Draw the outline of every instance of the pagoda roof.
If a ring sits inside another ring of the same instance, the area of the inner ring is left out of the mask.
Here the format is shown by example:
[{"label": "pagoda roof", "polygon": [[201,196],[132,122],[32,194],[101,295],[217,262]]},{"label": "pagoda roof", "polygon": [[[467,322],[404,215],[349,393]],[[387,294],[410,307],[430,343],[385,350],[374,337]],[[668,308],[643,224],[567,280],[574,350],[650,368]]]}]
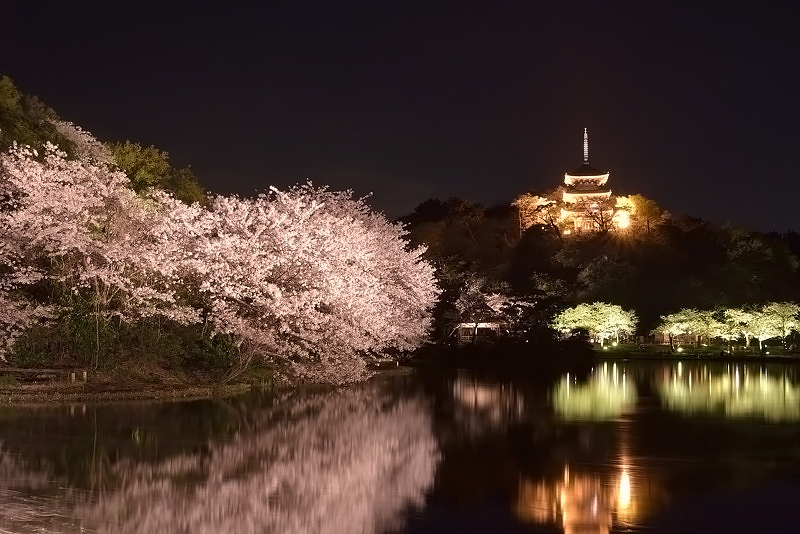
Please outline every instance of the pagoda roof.
[{"label": "pagoda roof", "polygon": [[573,176],[600,176],[608,174],[608,172],[601,171],[585,162],[584,164],[577,169],[566,174]]}]

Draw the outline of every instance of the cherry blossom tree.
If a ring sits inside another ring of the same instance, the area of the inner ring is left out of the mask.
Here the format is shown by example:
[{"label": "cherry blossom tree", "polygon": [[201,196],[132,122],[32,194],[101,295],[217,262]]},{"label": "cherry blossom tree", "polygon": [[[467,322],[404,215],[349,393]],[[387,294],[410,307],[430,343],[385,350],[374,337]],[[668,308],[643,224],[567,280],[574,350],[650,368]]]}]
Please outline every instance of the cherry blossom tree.
[{"label": "cherry blossom tree", "polygon": [[761,350],[765,340],[778,337],[784,339],[799,326],[797,315],[800,310],[800,306],[791,302],[771,302],[759,307],[721,308],[714,310],[683,309],[675,313],[660,317],[661,321],[655,331],[669,335],[671,344],[674,336],[689,334],[705,337],[710,340],[714,338],[722,338],[730,344],[734,339],[744,338],[746,346],[750,346],[750,339],[757,339]]},{"label": "cherry blossom tree", "polygon": [[539,224],[553,230],[555,234],[560,236],[560,232],[558,228],[559,215],[556,201],[549,198],[528,193],[524,193],[516,198],[511,204],[517,208],[519,221],[520,235],[531,226]]},{"label": "cherry blossom tree", "polygon": [[798,321],[798,315],[800,315],[800,305],[793,302],[772,302],[765,305],[762,309],[763,312],[773,317],[780,331],[780,336],[785,340],[792,332],[797,330],[800,325],[800,321]]},{"label": "cherry blossom tree", "polygon": [[19,310],[39,310],[31,313],[13,315],[13,329],[21,330],[34,319],[55,315],[57,302],[36,302],[37,285],[45,284],[52,292],[62,295],[61,304],[76,296],[89,295],[96,320],[115,316],[122,320],[161,314],[178,321],[188,323],[198,319],[195,310],[175,304],[174,289],[160,273],[162,266],[150,261],[159,255],[141,254],[151,245],[155,211],[126,187],[127,179],[124,174],[111,171],[107,165],[91,160],[70,160],[53,145],[46,145],[43,155],[28,147],[15,147],[0,156],[0,227],[3,231],[3,241],[0,250],[0,286],[3,301]]},{"label": "cherry blossom tree", "polygon": [[[422,259],[423,248],[408,248],[404,229],[373,210],[350,192],[334,192],[308,184],[283,192],[275,189],[254,199],[216,196],[207,207],[182,203],[163,191],[132,191],[129,178],[103,161],[104,153],[83,133],[62,124],[80,142],[85,159],[70,160],[52,144],[41,154],[29,148],[16,147],[0,156],[0,224],[4,238],[0,247],[0,306],[6,311],[0,328],[12,338],[36,320],[59,314],[58,307],[80,298],[90,301],[96,324],[99,353],[99,321],[114,318],[124,322],[157,315],[185,325],[202,321],[216,333],[231,336],[239,346],[239,364],[229,372],[229,378],[244,370],[254,358],[279,365],[286,377],[337,383],[359,380],[367,375],[365,357],[411,350],[426,341],[431,320],[430,311],[438,295],[432,267]],[[43,300],[41,287],[58,299]]]},{"label": "cherry blossom tree", "polygon": [[92,161],[97,163],[108,164],[113,161],[113,156],[110,150],[101,142],[80,127],[70,122],[55,120],[53,124],[56,130],[69,141],[73,145],[76,155],[76,159],[84,161]]},{"label": "cherry blossom tree", "polygon": [[654,331],[667,335],[670,341],[670,345],[674,350],[674,338],[678,336],[690,334],[700,339],[704,337],[709,340],[716,337],[720,337],[726,329],[725,325],[716,318],[717,312],[712,310],[701,310],[685,308],[674,313],[662,316],[659,324]]},{"label": "cherry blossom tree", "polygon": [[723,323],[724,327],[723,332],[724,337],[728,337],[732,339],[743,337],[745,338],[745,346],[749,346],[750,340],[753,336],[751,325],[754,317],[754,310],[745,308],[725,308],[722,313]]},{"label": "cherry blossom tree", "polygon": [[0,287],[0,359],[5,359],[4,356],[11,348],[19,337],[23,335],[30,325],[36,322],[48,320],[54,317],[54,310],[48,305],[41,305],[22,299],[11,299]]},{"label": "cherry blossom tree", "polygon": [[660,321],[654,331],[662,334],[668,337],[671,349],[675,349],[674,341],[676,337],[690,333],[693,325],[695,310],[687,309],[683,309],[679,311],[668,315],[661,316]]},{"label": "cherry blossom tree", "polygon": [[488,280],[483,277],[475,276],[466,279],[457,298],[454,303],[456,318],[466,322],[477,322],[489,315],[500,316],[510,301],[510,297],[503,293],[508,292],[508,287],[490,287]]},{"label": "cherry blossom tree", "polygon": [[762,307],[752,313],[752,317],[748,325],[748,329],[752,335],[758,342],[758,346],[759,352],[763,351],[763,342],[769,339],[778,337],[782,337],[783,331],[783,325],[779,317]]},{"label": "cherry blossom tree", "polygon": [[172,275],[192,281],[204,304],[206,316],[217,332],[231,335],[239,344],[240,364],[232,373],[241,372],[254,358],[278,364],[297,378],[336,383],[352,381],[365,377],[365,354],[409,350],[425,341],[430,325],[430,310],[438,294],[431,266],[421,259],[423,249],[407,250],[403,229],[370,210],[362,200],[353,198],[351,192],[333,192],[307,184],[285,192],[275,190],[254,199],[218,196],[211,200],[210,209],[178,203],[163,194],[159,199],[166,212],[158,233],[163,241],[156,250],[170,249],[165,254],[176,258]]},{"label": "cherry blossom tree", "polygon": [[635,330],[638,319],[634,312],[625,310],[621,306],[600,302],[588,304],[581,304],[564,310],[555,316],[551,323],[551,327],[558,331],[565,333],[581,328],[586,329],[592,338],[596,338],[603,347],[605,340],[613,337],[618,343],[622,334],[630,334]]}]

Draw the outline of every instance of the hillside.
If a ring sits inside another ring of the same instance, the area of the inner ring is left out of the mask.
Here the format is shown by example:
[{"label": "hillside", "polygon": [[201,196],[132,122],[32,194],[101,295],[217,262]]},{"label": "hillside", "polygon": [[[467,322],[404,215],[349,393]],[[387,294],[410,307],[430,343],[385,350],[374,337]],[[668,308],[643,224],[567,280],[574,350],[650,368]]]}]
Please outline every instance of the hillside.
[{"label": "hillside", "polygon": [[439,312],[440,326],[453,316],[453,307],[461,295],[476,288],[485,295],[498,294],[535,303],[541,313],[537,318],[547,317],[553,309],[582,302],[606,301],[636,310],[640,317],[640,330],[644,335],[652,329],[660,316],[682,308],[712,309],[716,307],[757,305],[770,301],[795,301],[800,299],[800,233],[758,233],[732,227],[718,227],[697,218],[674,218],[662,210],[653,218],[651,209],[645,220],[632,213],[630,226],[623,231],[613,230],[566,236],[554,225],[540,223],[524,228],[517,208],[509,204],[488,208],[455,198],[444,201],[432,199],[424,202],[412,213],[402,218],[409,228],[412,243],[428,246],[426,257],[437,266],[439,279],[447,297]]}]

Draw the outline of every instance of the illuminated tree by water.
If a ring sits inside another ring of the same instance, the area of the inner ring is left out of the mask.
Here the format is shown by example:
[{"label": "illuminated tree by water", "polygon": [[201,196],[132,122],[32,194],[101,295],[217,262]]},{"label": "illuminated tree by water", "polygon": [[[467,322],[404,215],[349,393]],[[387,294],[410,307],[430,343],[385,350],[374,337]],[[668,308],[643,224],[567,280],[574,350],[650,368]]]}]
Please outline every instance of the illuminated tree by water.
[{"label": "illuminated tree by water", "polygon": [[0,226],[3,236],[0,252],[0,306],[17,311],[2,317],[3,330],[13,338],[35,321],[58,313],[56,303],[36,296],[52,291],[62,295],[59,304],[68,305],[81,298],[89,300],[96,319],[112,317],[125,321],[158,315],[185,324],[199,320],[196,310],[176,303],[174,281],[163,275],[162,268],[167,260],[154,242],[152,231],[156,214],[149,202],[126,187],[127,179],[124,175],[90,159],[86,161],[70,160],[53,145],[46,145],[43,153],[24,147],[15,147],[0,156]]},{"label": "illuminated tree by water", "polygon": [[365,377],[364,354],[414,349],[427,338],[430,321],[430,311],[438,295],[431,266],[422,260],[423,249],[407,249],[402,227],[369,210],[362,200],[352,198],[352,192],[333,192],[307,184],[286,192],[276,191],[251,200],[235,197],[214,197],[210,209],[182,204],[162,195],[160,200],[167,213],[160,233],[164,246],[172,245],[172,273],[196,281],[195,288],[204,303],[210,322],[217,331],[233,336],[240,346],[241,370],[254,358],[283,364],[303,379],[326,382],[348,382]]},{"label": "illuminated tree by water", "polygon": [[674,348],[674,341],[676,337],[686,335],[697,336],[698,340],[703,338],[710,339],[715,337],[719,337],[723,329],[723,325],[716,317],[717,313],[714,311],[684,308],[674,313],[662,316],[658,325],[654,331],[665,335],[669,338],[671,347]]},{"label": "illuminated tree by water", "polygon": [[654,331],[668,336],[671,348],[674,348],[674,340],[677,336],[681,336],[691,332],[695,310],[683,309],[678,312],[662,316],[659,324]]},{"label": "illuminated tree by water", "polygon": [[674,313],[662,316],[660,322],[654,331],[667,335],[674,347],[674,338],[688,334],[708,339],[721,338],[729,343],[736,339],[744,338],[745,346],[749,346],[751,338],[759,341],[759,350],[763,349],[763,341],[778,337],[785,339],[791,332],[796,330],[799,325],[797,315],[800,310],[800,306],[791,302],[772,302],[759,307],[723,308],[712,310],[700,310],[684,308]]},{"label": "illuminated tree by water", "polygon": [[602,302],[597,302],[589,304],[581,304],[564,310],[555,316],[551,322],[551,328],[566,334],[577,329],[584,329],[588,331],[591,337],[597,339],[602,347],[607,339],[614,338],[618,343],[622,334],[632,334],[635,330],[638,320],[636,314],[632,311],[624,310],[621,306]]},{"label": "illuminated tree by water", "polygon": [[730,342],[732,340],[744,337],[745,341],[745,346],[749,346],[750,340],[754,335],[750,326],[754,317],[754,313],[752,309],[740,307],[738,308],[726,308],[722,310],[723,326],[722,337]]},{"label": "illuminated tree by water", "polygon": [[364,356],[414,349],[428,337],[431,309],[438,295],[432,267],[422,259],[423,248],[408,248],[404,230],[347,192],[332,192],[310,184],[249,199],[219,196],[207,207],[182,203],[166,193],[143,189],[139,196],[131,189],[130,179],[107,164],[99,148],[84,138],[85,160],[71,160],[51,144],[41,154],[29,148],[14,148],[0,156],[0,304],[0,332],[7,346],[36,321],[64,313],[63,305],[88,302],[96,324],[111,319],[130,322],[154,316],[185,324],[204,322],[204,331],[230,335],[238,346],[239,365],[231,370],[229,377],[245,369],[253,357],[279,365],[289,373],[307,380],[342,383],[366,377]]},{"label": "illuminated tree by water", "polygon": [[783,325],[778,316],[763,307],[753,312],[752,317],[748,325],[748,329],[752,333],[752,337],[758,341],[758,347],[759,351],[763,351],[763,341],[778,337],[782,337],[783,333]]},{"label": "illuminated tree by water", "polygon": [[800,321],[798,321],[798,315],[800,315],[800,305],[793,302],[774,302],[766,304],[763,308],[762,312],[772,317],[780,331],[780,336],[785,340],[792,332],[797,330],[800,325]]}]

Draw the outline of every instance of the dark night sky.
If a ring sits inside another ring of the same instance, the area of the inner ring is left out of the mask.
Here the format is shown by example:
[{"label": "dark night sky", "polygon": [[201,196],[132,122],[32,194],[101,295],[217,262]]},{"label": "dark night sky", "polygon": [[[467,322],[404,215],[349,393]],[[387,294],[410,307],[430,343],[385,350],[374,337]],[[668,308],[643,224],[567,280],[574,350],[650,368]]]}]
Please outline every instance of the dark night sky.
[{"label": "dark night sky", "polygon": [[407,1],[249,2],[210,7],[201,2],[38,2],[30,0],[0,9],[0,72],[9,75],[23,91],[37,95],[61,115],[105,140],[134,140],[167,150],[176,166],[191,165],[203,184],[216,192],[249,194],[272,185],[283,187],[310,179],[316,184],[374,194],[370,204],[393,217],[407,213],[426,198],[459,196],[491,206],[526,191],[554,188],[582,159],[582,127],[589,127],[591,164],[611,171],[609,183],[616,194],[642,193],[676,214],[687,214],[718,222],[730,221],[763,230],[800,229],[800,35],[797,9],[788,3],[616,2],[411,2]]}]

